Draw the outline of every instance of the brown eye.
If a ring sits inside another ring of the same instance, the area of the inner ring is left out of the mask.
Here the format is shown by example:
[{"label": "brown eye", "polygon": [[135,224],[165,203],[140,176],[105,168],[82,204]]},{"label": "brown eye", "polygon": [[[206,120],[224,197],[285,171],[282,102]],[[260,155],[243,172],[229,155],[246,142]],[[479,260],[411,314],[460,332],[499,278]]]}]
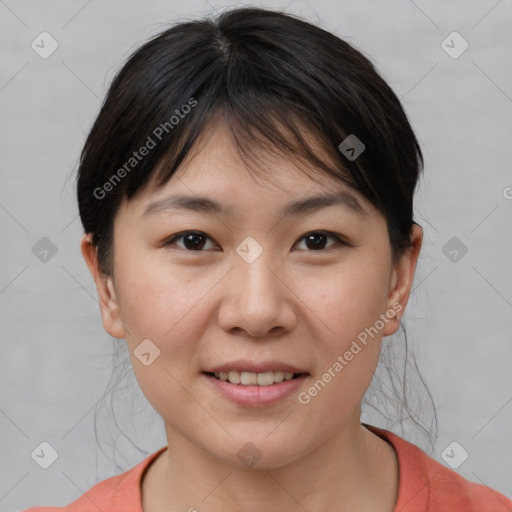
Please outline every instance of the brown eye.
[{"label": "brown eye", "polygon": [[305,240],[306,248],[312,251],[320,251],[325,249],[326,241],[330,238],[334,239],[337,242],[329,247],[340,245],[347,245],[342,238],[337,235],[336,234],[324,231],[314,231],[316,232],[311,232],[303,236],[300,240]]},{"label": "brown eye", "polygon": [[[164,246],[168,246],[175,245],[190,252],[201,252],[204,250],[216,247],[206,247],[208,240],[213,240],[209,236],[202,232],[198,231],[185,231],[174,235],[165,241]],[[317,252],[329,249],[338,246],[348,246],[349,244],[340,236],[330,232],[324,231],[312,231],[301,237],[300,242],[304,241],[307,251],[310,252],[314,251]],[[325,247],[329,238],[335,241],[335,243]],[[182,239],[182,246],[175,243]]]},{"label": "brown eye", "polygon": [[212,240],[209,236],[201,232],[197,231],[184,231],[186,232],[179,233],[173,236],[165,242],[165,246],[174,245],[177,240],[183,239],[183,247],[179,246],[189,251],[201,252],[206,244],[205,240]]}]

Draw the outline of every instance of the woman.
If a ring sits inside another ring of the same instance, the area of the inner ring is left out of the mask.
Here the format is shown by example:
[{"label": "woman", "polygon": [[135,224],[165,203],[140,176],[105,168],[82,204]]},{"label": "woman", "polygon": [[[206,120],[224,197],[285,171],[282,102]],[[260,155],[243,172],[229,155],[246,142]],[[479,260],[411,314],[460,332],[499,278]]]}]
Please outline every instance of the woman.
[{"label": "woman", "polygon": [[[465,479],[393,433],[361,422],[361,403],[378,364],[382,339],[396,332],[408,301],[423,237],[421,228],[413,219],[413,196],[423,162],[420,147],[397,97],[364,56],[340,38],[289,14],[245,7],[226,12],[217,19],[181,23],[161,33],[135,52],[116,76],[82,151],[77,186],[80,214],[85,233],[80,247],[97,286],[104,328],[113,337],[126,340],[137,381],[148,400],[164,421],[168,444],[128,472],[99,483],[63,510],[116,512],[308,510],[393,512],[512,510],[512,502],[498,492]],[[58,510],[50,507],[34,507],[31,512]]]}]

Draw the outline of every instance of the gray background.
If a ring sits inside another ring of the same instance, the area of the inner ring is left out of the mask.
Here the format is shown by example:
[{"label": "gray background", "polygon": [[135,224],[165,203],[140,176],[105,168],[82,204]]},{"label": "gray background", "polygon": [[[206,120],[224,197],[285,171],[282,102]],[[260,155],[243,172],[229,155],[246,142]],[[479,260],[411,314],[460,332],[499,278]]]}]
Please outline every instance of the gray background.
[{"label": "gray background", "polygon": [[[104,395],[111,373],[114,342],[102,329],[94,284],[79,250],[81,227],[73,188],[74,172],[81,147],[115,71],[134,48],[170,23],[239,4],[198,1],[29,1],[0,0],[0,53],[1,164],[0,218],[1,240],[0,303],[2,341],[0,415],[0,510],[12,510],[35,505],[64,505],[77,498],[96,482],[131,467],[165,443],[162,424],[129,378],[121,406],[134,422],[121,419],[128,437],[119,436],[118,449],[125,455],[116,466],[98,450],[94,434],[94,409]],[[417,192],[415,216],[424,229],[425,239],[412,294],[403,322],[438,408],[440,436],[432,455],[442,462],[441,452],[455,440],[470,454],[457,470],[464,476],[512,496],[512,338],[512,187],[510,159],[512,99],[512,0],[451,1],[353,1],[315,0],[314,4],[299,0],[292,2],[264,2],[257,5],[288,9],[345,38],[369,56],[403,102],[426,157],[425,173]],[[30,46],[42,31],[48,31],[60,46],[48,59],[42,59]],[[60,454],[55,463],[43,471],[30,455],[45,440]],[[470,44],[459,58],[449,57],[440,43],[455,30]],[[56,246],[56,254],[41,262],[31,249],[44,236]],[[451,262],[446,245],[451,238],[468,253]],[[103,430],[112,429],[105,410]],[[143,451],[136,451],[128,439],[133,439]]]}]

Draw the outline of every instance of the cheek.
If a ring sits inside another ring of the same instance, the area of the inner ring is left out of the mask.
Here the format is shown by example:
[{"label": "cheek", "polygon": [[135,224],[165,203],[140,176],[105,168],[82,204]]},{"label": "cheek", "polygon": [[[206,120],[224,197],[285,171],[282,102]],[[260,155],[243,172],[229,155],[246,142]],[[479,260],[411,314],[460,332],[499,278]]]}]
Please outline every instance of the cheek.
[{"label": "cheek", "polygon": [[305,301],[310,308],[326,326],[335,347],[340,348],[340,343],[349,343],[367,328],[373,327],[385,309],[388,292],[387,283],[387,274],[380,265],[376,265],[374,261],[367,261],[362,257],[340,265],[338,269],[332,269],[322,278],[315,276],[309,277],[309,282],[305,283],[308,293],[304,291]]},{"label": "cheek", "polygon": [[316,324],[323,335],[316,337],[317,341],[315,349],[318,359],[315,376],[310,385],[299,398],[299,403],[309,415],[322,418],[322,429],[335,429],[356,411],[373,377],[380,356],[382,324],[379,319],[385,308],[387,292],[387,281],[381,269],[361,259],[351,265],[346,265],[323,282],[321,287],[318,278],[308,297],[308,304],[318,317]]},{"label": "cheek", "polygon": [[319,319],[316,323],[323,334],[318,340],[316,347],[318,362],[316,380],[303,397],[302,403],[309,401],[309,410],[320,414],[324,407],[332,408],[332,415],[329,420],[333,425],[341,421],[354,411],[369,386],[379,360],[383,326],[379,316],[385,312],[387,293],[388,295],[386,267],[375,264],[375,260],[361,256],[339,267],[338,271],[330,273],[328,279],[311,279],[311,292],[308,296],[308,304]]},{"label": "cheek", "polygon": [[[116,269],[119,285],[120,310],[123,324],[127,325],[128,331],[126,339],[135,376],[143,393],[152,405],[161,415],[165,415],[170,403],[184,407],[191,406],[180,384],[186,384],[190,379],[197,347],[194,341],[200,339],[210,319],[205,316],[203,303],[205,291],[210,289],[215,281],[215,276],[197,277],[191,269],[187,272],[177,272],[172,268],[133,256],[129,259],[125,259]],[[142,354],[149,352],[151,363],[145,366]],[[143,352],[141,347],[147,347]]]},{"label": "cheek", "polygon": [[161,340],[169,338],[171,342],[175,332],[179,330],[184,324],[190,324],[189,316],[205,294],[205,290],[209,290],[216,281],[218,272],[199,272],[192,267],[186,268],[174,266],[163,261],[154,259],[142,251],[131,250],[126,258],[119,258],[116,269],[119,283],[120,308],[123,322],[127,323],[132,334]]}]

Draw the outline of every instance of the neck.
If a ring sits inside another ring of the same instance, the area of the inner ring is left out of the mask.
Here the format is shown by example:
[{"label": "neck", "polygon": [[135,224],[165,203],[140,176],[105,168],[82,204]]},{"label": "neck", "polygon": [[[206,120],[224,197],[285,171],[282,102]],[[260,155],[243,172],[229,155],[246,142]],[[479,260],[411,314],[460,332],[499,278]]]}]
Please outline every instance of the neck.
[{"label": "neck", "polygon": [[357,511],[393,512],[396,503],[398,483],[398,465],[395,452],[388,443],[363,427],[358,423],[347,425],[334,436],[311,452],[282,467],[270,469],[241,469],[228,464],[192,444],[177,432],[166,432],[172,442],[147,471],[143,483],[143,508],[145,512],[160,512],[171,510],[197,511],[204,510],[231,512],[259,512],[263,510],[285,510],[318,512],[330,509],[339,512]]}]

